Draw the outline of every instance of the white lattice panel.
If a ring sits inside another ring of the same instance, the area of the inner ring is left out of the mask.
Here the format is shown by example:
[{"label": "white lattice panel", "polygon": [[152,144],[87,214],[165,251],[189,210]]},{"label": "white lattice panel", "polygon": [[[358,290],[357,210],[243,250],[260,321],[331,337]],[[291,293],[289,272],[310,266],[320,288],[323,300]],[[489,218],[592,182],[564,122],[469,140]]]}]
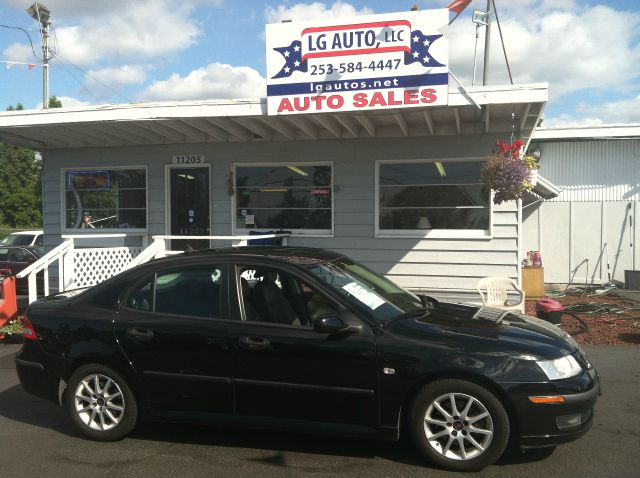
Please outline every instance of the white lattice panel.
[{"label": "white lattice panel", "polygon": [[90,248],[76,249],[74,252],[74,286],[79,287],[92,286],[110,278],[118,273],[142,251],[143,247],[111,247],[109,248]]}]

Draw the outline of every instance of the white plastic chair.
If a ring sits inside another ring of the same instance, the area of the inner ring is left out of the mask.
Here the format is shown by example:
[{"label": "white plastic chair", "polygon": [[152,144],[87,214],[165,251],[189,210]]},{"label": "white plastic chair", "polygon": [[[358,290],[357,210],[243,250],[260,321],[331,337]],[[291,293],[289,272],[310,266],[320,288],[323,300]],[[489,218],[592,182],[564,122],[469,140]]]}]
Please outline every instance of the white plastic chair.
[{"label": "white plastic chair", "polygon": [[[482,300],[483,305],[498,308],[505,310],[517,310],[524,314],[525,296],[524,291],[519,288],[514,280],[506,277],[486,277],[479,280],[477,288]],[[511,288],[518,292],[520,296],[517,302],[510,302],[508,296],[508,290]]]}]

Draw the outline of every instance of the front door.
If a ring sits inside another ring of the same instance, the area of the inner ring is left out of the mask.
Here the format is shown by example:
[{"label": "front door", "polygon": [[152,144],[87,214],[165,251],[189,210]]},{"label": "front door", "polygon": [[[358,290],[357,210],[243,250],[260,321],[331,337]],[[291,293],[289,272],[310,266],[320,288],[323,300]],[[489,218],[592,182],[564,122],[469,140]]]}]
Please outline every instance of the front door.
[{"label": "front door", "polygon": [[298,277],[285,271],[253,266],[239,266],[234,277],[241,290],[229,297],[239,297],[238,303],[231,306],[230,337],[235,349],[234,373],[236,414],[371,427],[378,425],[378,381],[376,371],[376,352],[373,334],[367,326],[351,334],[333,335],[315,332],[311,326],[315,317],[327,314],[340,314],[345,322],[360,324],[359,320],[337,304],[328,300],[315,300],[319,295]]},{"label": "front door", "polygon": [[[209,166],[204,167],[176,168],[169,168],[169,187],[170,191],[168,208],[169,214],[169,233],[173,236],[210,236],[209,170]],[[195,250],[209,248],[209,241],[201,239],[192,239],[188,240],[171,240],[171,250],[184,250],[189,246]]]}]

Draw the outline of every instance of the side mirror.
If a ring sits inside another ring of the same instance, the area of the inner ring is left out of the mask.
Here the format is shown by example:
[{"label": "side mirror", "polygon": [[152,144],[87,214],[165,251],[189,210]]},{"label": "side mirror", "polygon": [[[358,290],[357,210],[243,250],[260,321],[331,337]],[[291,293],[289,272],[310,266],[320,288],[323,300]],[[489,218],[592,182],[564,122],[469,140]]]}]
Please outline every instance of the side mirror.
[{"label": "side mirror", "polygon": [[314,320],[313,325],[313,330],[318,333],[330,333],[328,334],[336,333],[344,331],[350,327],[337,315],[332,314],[328,314],[320,317]]}]

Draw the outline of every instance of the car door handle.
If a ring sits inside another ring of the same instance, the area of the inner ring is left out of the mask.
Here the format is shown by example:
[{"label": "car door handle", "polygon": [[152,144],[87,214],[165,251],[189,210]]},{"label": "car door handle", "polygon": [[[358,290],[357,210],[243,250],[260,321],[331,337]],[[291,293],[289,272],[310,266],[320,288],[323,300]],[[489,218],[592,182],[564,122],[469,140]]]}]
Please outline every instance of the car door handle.
[{"label": "car door handle", "polygon": [[255,350],[267,348],[270,344],[269,340],[265,338],[261,337],[249,336],[244,336],[239,339],[239,344],[240,342],[241,347],[248,349]]},{"label": "car door handle", "polygon": [[150,330],[144,328],[136,327],[131,327],[126,330],[126,334],[130,339],[140,341],[146,341],[150,340],[154,337],[154,333]]}]

